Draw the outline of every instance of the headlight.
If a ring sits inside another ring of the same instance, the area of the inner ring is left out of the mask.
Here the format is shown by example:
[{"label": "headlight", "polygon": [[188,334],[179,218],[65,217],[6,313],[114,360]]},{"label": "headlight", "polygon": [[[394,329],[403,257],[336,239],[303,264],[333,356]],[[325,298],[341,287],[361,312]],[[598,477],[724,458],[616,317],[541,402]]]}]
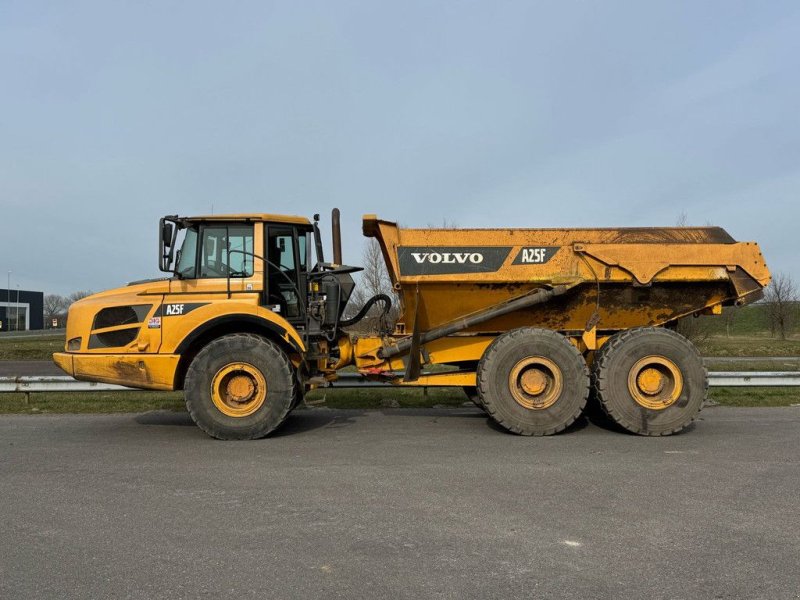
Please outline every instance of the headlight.
[{"label": "headlight", "polygon": [[82,339],[81,337],[78,337],[68,340],[66,350],[69,352],[76,352],[80,350]]}]

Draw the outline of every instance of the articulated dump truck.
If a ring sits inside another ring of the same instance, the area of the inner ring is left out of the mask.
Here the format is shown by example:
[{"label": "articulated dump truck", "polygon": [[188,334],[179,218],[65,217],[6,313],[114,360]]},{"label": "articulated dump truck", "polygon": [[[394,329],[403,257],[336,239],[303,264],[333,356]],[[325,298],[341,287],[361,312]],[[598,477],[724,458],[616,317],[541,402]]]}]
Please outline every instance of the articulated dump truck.
[{"label": "articulated dump truck", "polygon": [[[378,240],[395,293],[373,296],[356,314],[347,309],[358,268],[342,264],[338,209],[333,211],[333,259],[326,263],[317,219],[263,214],[162,218],[159,229],[159,267],[168,278],[138,282],[89,297],[71,305],[65,351],[54,355],[55,363],[75,378],[157,390],[183,390],[191,419],[210,436],[223,439],[259,439],[276,429],[311,388],[335,385],[342,369],[353,366],[365,378],[396,386],[459,386],[497,425],[520,435],[550,435],[566,429],[593,401],[620,427],[640,435],[667,435],[684,429],[698,415],[707,394],[707,374],[697,348],[675,330],[680,317],[719,314],[725,306],[746,304],[760,298],[771,277],[757,243],[736,241],[722,228],[523,229],[406,229],[368,214],[363,219],[363,234]],[[363,334],[358,326],[368,313],[384,330]],[[389,313],[400,316],[394,324],[387,322]]]}]

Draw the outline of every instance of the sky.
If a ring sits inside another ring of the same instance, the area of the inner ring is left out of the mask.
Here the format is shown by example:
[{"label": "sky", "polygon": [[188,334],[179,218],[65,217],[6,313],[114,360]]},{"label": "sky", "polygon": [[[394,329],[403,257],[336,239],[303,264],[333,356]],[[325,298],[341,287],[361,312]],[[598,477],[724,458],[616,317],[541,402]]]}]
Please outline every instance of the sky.
[{"label": "sky", "polygon": [[682,213],[690,224],[723,226],[738,240],[760,242],[770,268],[800,278],[797,258],[800,221],[800,5],[795,1],[612,1],[419,1],[53,2],[0,0],[0,288],[11,270],[11,287],[65,294],[78,290],[100,290],[160,274],[157,269],[157,222],[160,215],[247,212],[322,215],[326,235],[331,208],[341,208],[345,262],[358,265],[363,246],[360,216],[370,212],[407,226],[518,227],[673,226]]}]

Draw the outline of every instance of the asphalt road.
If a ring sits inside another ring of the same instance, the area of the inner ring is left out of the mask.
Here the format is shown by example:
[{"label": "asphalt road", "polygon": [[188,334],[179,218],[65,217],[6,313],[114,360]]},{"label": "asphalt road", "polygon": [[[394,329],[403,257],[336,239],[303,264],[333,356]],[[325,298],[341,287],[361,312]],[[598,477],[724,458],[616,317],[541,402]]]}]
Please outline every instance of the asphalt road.
[{"label": "asphalt road", "polygon": [[0,598],[515,598],[798,598],[800,587],[800,408],[741,409],[713,407],[685,434],[661,439],[647,439],[610,431],[585,421],[553,438],[522,438],[496,431],[477,410],[297,411],[276,437],[253,442],[220,442],[209,439],[181,413],[149,413],[141,415],[17,415],[0,417]]},{"label": "asphalt road", "polygon": [[65,376],[66,374],[53,361],[31,360],[26,360],[22,361],[0,361],[0,377],[33,376],[45,376],[56,375]]}]

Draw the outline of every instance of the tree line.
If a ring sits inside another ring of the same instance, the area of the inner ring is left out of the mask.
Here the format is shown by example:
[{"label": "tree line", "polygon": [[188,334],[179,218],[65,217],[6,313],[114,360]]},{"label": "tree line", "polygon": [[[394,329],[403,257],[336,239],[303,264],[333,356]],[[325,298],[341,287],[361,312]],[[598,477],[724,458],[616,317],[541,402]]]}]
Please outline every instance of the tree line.
[{"label": "tree line", "polygon": [[52,327],[53,320],[57,321],[59,327],[63,327],[66,322],[66,318],[69,307],[75,302],[92,294],[93,292],[85,290],[80,290],[66,296],[55,294],[46,294],[43,299],[43,314],[46,328]]}]

